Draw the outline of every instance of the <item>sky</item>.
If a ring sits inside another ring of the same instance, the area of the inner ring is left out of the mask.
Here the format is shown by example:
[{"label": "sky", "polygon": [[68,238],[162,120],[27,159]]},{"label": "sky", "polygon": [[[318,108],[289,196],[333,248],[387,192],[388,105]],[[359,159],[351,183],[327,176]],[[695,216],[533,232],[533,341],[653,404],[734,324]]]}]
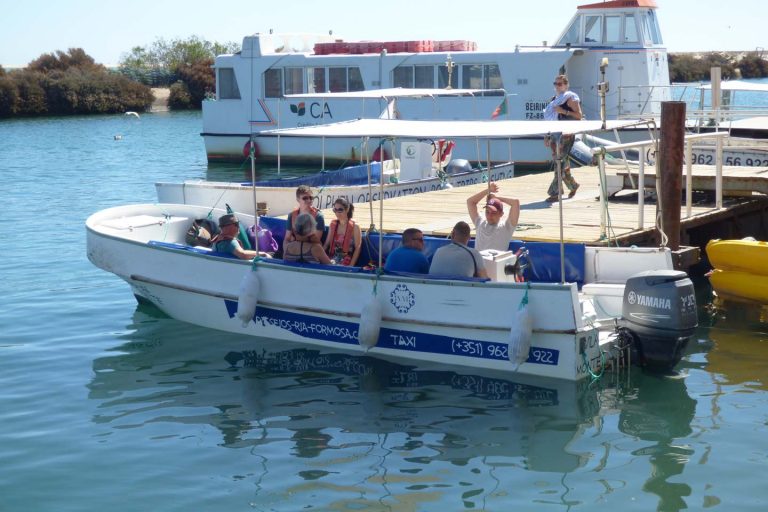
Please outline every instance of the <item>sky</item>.
[{"label": "sky", "polygon": [[[480,51],[512,50],[515,45],[537,45],[545,41],[552,43],[566,26],[579,4],[589,3],[589,0],[549,0],[542,2],[527,0],[389,0],[379,3],[356,0],[223,0],[219,1],[181,0],[129,0],[125,1],[95,0],[0,0],[0,65],[7,68],[24,66],[41,55],[71,48],[82,48],[100,64],[118,65],[121,57],[137,45],[147,47],[157,40],[186,39],[194,35],[210,41],[240,43],[245,35],[272,30],[277,33],[327,33],[331,29],[334,35],[348,41],[378,40],[465,39],[477,42]],[[764,17],[764,0],[735,0],[726,4],[720,0],[656,0],[664,43],[670,52],[711,51],[720,50],[749,51],[768,46]]]}]

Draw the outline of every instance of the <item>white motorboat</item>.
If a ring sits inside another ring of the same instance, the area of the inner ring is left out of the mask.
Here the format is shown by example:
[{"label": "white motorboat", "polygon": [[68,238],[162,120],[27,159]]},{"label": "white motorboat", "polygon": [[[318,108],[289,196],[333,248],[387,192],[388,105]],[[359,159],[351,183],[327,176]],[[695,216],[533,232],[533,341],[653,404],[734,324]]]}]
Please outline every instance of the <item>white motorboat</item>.
[{"label": "white motorboat", "polygon": [[[215,59],[216,97],[203,102],[203,133],[208,161],[243,161],[251,141],[263,130],[311,126],[366,117],[378,117],[389,108],[393,93],[379,90],[396,88],[433,90],[424,96],[398,98],[396,112],[402,120],[487,120],[491,119],[526,120],[542,119],[544,106],[552,99],[552,78],[562,71],[569,76],[571,89],[580,96],[586,119],[601,119],[601,104],[603,97],[607,119],[632,116],[650,105],[654,108],[670,98],[667,53],[661,38],[654,0],[623,0],[580,5],[553,46],[517,46],[507,51],[481,52],[468,41],[416,41],[346,42],[326,36],[259,34],[244,37],[240,53],[219,56]],[[284,164],[316,164],[320,159],[320,148],[308,146],[300,140],[265,139],[258,142],[258,157],[261,162],[275,162],[279,154]],[[515,159],[518,164],[547,165],[550,156],[539,139],[515,140]],[[355,139],[329,141],[325,153],[329,163],[356,162],[365,159]],[[508,148],[502,143],[492,145],[491,161],[507,162]],[[460,141],[456,153],[467,159],[476,152],[470,141]],[[642,93],[622,96],[617,93],[623,86],[643,86]],[[451,89],[476,90],[472,93],[451,94]],[[598,87],[598,80],[611,87]]]},{"label": "white motorboat", "polygon": [[[377,272],[363,268],[289,263],[278,259],[262,259],[251,262],[185,244],[185,234],[194,219],[226,212],[199,206],[173,204],[123,205],[97,212],[86,220],[88,257],[93,264],[125,280],[139,300],[153,304],[171,317],[194,324],[246,336],[265,337],[387,357],[393,357],[501,371],[523,377],[548,377],[577,381],[599,373],[620,350],[630,348],[633,362],[666,369],[677,363],[698,321],[693,285],[684,272],[673,271],[670,250],[661,248],[593,248],[578,244],[527,244],[532,271],[527,282],[516,282],[514,252],[485,253],[485,266],[494,280]],[[366,234],[372,248],[378,246],[379,264],[399,241],[399,236]],[[428,236],[425,250],[429,254],[449,240]],[[278,239],[285,220],[272,218],[270,227]],[[254,223],[254,217],[240,213],[241,223]],[[374,254],[363,254],[361,260],[375,259]]]},{"label": "white motorboat", "polygon": [[[326,147],[327,141],[356,139],[363,141],[362,148],[381,140],[401,141],[401,150],[396,161],[376,162],[339,170],[287,179],[254,182],[221,182],[198,180],[155,183],[159,202],[201,205],[220,208],[228,203],[234,211],[256,213],[256,203],[265,203],[270,215],[277,216],[286,214],[296,207],[295,189],[299,185],[309,185],[316,189],[315,207],[329,209],[337,198],[343,197],[354,204],[436,190],[510,178],[514,177],[514,165],[510,162],[497,165],[486,163],[485,167],[470,168],[468,161],[454,167],[455,159],[444,170],[432,160],[433,145],[422,141],[466,141],[486,152],[484,156],[489,159],[490,143],[506,145],[510,159],[514,141],[527,137],[536,137],[543,148],[542,137],[551,133],[583,134],[599,132],[604,129],[600,121],[571,121],[566,123],[555,121],[415,121],[388,119],[360,119],[345,122],[299,128],[262,131],[258,141],[280,138],[288,141],[296,139]],[[606,129],[617,129],[635,126],[637,121],[607,121]],[[441,161],[447,160],[439,151]]]}]

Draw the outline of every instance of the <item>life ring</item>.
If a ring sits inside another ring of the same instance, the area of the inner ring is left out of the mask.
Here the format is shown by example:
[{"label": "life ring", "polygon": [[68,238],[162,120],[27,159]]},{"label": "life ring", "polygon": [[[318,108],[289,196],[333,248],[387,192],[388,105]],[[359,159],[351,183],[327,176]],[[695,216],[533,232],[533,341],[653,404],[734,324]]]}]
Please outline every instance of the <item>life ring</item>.
[{"label": "life ring", "polygon": [[255,141],[251,141],[249,140],[244,144],[242,152],[243,152],[243,156],[248,157],[250,156],[250,149],[251,143],[253,143],[254,153],[254,158],[258,158],[260,154],[260,150],[259,147]]}]

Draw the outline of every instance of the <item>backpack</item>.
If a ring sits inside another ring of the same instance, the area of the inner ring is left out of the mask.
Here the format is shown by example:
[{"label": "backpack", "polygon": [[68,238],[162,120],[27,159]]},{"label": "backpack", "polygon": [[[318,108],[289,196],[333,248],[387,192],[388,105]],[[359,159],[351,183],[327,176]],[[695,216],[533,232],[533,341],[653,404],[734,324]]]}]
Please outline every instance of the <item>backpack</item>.
[{"label": "backpack", "polygon": [[278,249],[278,243],[274,238],[271,231],[268,229],[262,228],[257,224],[255,224],[246,229],[247,235],[252,247],[260,251],[270,253],[275,253]]},{"label": "backpack", "polygon": [[205,218],[194,220],[192,224],[186,232],[185,241],[187,245],[209,247],[211,246],[211,241],[220,231],[217,224],[213,220]]}]

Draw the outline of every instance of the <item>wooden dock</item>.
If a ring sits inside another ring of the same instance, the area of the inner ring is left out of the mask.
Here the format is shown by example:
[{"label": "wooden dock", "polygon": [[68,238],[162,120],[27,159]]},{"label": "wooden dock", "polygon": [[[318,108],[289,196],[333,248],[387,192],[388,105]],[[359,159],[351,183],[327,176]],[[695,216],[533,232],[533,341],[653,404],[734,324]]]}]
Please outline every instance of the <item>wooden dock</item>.
[{"label": "wooden dock", "polygon": [[[621,192],[609,200],[607,220],[604,231],[601,224],[598,171],[596,167],[581,167],[572,171],[575,178],[581,185],[575,197],[562,201],[565,241],[585,243],[589,245],[658,245],[659,234],[655,228],[656,202],[645,201],[643,223],[639,225],[639,210],[636,193]],[[427,234],[447,237],[455,223],[462,220],[469,221],[466,205],[466,198],[486,187],[487,183],[384,200],[383,222],[379,216],[379,202],[356,204],[354,218],[365,231],[372,224],[384,232],[399,232],[410,227],[418,227]],[[547,190],[553,176],[553,172],[542,172],[499,181],[499,195],[518,198],[521,203],[521,214],[515,238],[527,241],[560,241],[559,203],[546,203]],[[681,229],[699,227],[740,214],[758,211],[763,218],[768,208],[767,195],[744,195],[751,190],[768,190],[768,168],[739,168],[733,171],[729,168],[724,173],[724,188],[737,192],[739,197],[725,197],[723,209],[715,209],[713,201],[693,206],[691,218],[685,218],[685,206],[682,207]],[[702,183],[714,183],[714,168],[694,166],[694,190],[707,189]],[[624,179],[629,187],[628,171],[623,167],[612,166],[606,170],[615,182]],[[646,174],[646,187],[652,189],[654,180],[652,167],[648,166]],[[323,212],[327,222],[336,217],[329,208]],[[682,235],[683,244],[688,242],[688,236]]]}]

